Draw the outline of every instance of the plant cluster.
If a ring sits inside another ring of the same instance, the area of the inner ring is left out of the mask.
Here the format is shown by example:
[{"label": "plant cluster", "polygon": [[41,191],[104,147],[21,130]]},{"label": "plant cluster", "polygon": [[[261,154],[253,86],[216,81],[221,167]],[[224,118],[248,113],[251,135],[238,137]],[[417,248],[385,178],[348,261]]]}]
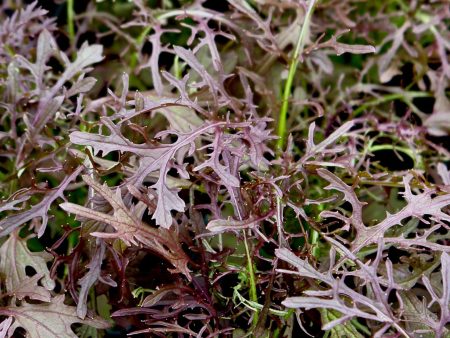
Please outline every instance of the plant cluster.
[{"label": "plant cluster", "polygon": [[230,0],[78,2],[70,0],[27,4],[7,1],[1,5],[0,47],[0,337],[109,337],[130,335],[164,337],[295,337],[301,335],[320,337],[445,337],[450,336],[450,260],[449,231],[450,179],[449,162],[450,103],[449,94],[450,7],[447,1]]}]

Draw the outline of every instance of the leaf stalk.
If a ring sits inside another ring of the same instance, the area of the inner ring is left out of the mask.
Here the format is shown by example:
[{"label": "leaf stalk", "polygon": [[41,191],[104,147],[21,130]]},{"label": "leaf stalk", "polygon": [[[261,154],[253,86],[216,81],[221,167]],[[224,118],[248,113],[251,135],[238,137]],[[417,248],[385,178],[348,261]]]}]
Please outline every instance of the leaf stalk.
[{"label": "leaf stalk", "polygon": [[287,113],[289,106],[289,98],[291,94],[291,90],[294,78],[300,57],[303,51],[304,46],[305,42],[305,38],[308,30],[315,3],[315,0],[310,0],[301,30],[298,39],[294,53],[291,60],[287,79],[285,83],[282,100],[282,104],[278,121],[278,125],[277,134],[279,137],[277,143],[277,147],[279,151],[284,147],[286,135]]}]

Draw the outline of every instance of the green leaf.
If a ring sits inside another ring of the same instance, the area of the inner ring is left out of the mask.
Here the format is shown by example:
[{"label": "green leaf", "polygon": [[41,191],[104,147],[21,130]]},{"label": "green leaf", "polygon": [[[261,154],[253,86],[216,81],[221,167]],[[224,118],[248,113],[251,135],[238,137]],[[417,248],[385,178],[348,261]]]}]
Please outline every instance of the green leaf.
[{"label": "green leaf", "polygon": [[[364,335],[360,334],[350,320],[342,324],[337,325],[328,331],[330,334],[329,338],[339,338],[343,337],[360,338],[364,338]],[[340,316],[337,311],[328,309],[319,309],[321,316],[323,325],[324,325],[340,318]]]}]

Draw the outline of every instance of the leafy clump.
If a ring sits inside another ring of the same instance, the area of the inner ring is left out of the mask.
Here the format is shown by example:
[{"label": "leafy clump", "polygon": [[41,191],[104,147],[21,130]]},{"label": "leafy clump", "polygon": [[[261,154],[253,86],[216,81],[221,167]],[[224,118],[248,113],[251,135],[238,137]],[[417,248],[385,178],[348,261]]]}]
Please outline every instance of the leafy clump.
[{"label": "leafy clump", "polygon": [[[448,143],[449,9],[445,2],[401,1],[215,1],[198,0],[151,2],[45,2],[46,10],[35,4],[3,4],[0,28],[0,194],[0,337],[106,337],[130,335],[215,337],[220,336],[288,337],[301,335],[343,337],[447,337],[450,333],[450,261],[449,230],[450,180]],[[54,12],[68,15],[52,18]]]}]

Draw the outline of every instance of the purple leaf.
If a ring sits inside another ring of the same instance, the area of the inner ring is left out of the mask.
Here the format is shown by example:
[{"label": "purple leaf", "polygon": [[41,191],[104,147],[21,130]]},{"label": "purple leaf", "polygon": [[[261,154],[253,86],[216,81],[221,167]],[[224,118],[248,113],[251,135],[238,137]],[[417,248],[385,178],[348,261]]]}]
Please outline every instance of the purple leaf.
[{"label": "purple leaf", "polygon": [[43,198],[41,202],[35,205],[26,211],[20,212],[10,216],[5,217],[4,219],[0,221],[0,237],[8,234],[15,230],[16,228],[33,219],[40,217],[42,221],[37,233],[38,237],[40,237],[44,234],[48,220],[48,211],[50,208],[52,203],[59,197],[64,199],[64,192],[67,187],[79,174],[83,168],[79,167],[70,175],[64,178],[60,185]]},{"label": "purple leaf", "polygon": [[86,267],[90,270],[77,282],[81,287],[78,298],[77,311],[77,316],[82,319],[86,318],[87,310],[87,299],[90,288],[93,286],[100,277],[101,272],[101,268],[104,256],[106,247],[104,242],[100,238],[96,242],[96,248],[93,254],[90,262]]},{"label": "purple leaf", "polygon": [[434,303],[439,304],[440,310],[440,315],[439,322],[435,322],[434,329],[437,337],[441,337],[446,330],[447,332],[446,324],[450,322],[450,310],[449,306],[450,302],[450,257],[448,253],[443,252],[441,256],[441,267],[442,283],[442,287],[441,296],[437,295],[428,277],[423,276],[423,281],[427,289],[430,294],[432,299],[428,306],[429,309]]},{"label": "purple leaf", "polygon": [[13,317],[9,317],[5,319],[0,323],[0,338],[6,338],[9,336],[7,336],[9,328],[11,325],[13,321]]},{"label": "purple leaf", "polygon": [[222,181],[222,184],[227,185],[233,187],[239,187],[240,185],[239,179],[231,174],[230,169],[224,165],[220,163],[219,158],[223,150],[223,139],[221,130],[217,129],[215,134],[215,138],[214,142],[209,145],[213,150],[209,156],[210,158],[206,161],[199,165],[192,170],[198,171],[204,168],[209,167],[215,171]]},{"label": "purple leaf", "polygon": [[113,210],[113,215],[107,214],[71,203],[63,203],[59,206],[67,212],[72,213],[80,217],[82,217],[111,225],[116,231],[115,233],[97,232],[90,233],[93,236],[104,238],[120,238],[127,245],[138,245],[139,243],[146,246],[166,259],[176,268],[178,272],[182,273],[189,279],[191,278],[189,269],[187,268],[188,259],[181,247],[175,232],[162,228],[156,229],[145,224],[129,209],[125,205],[121,196],[120,187],[114,192],[105,185],[101,185],[88,176],[84,175],[82,179],[112,206]]},{"label": "purple leaf", "polygon": [[156,184],[151,187],[155,188],[158,192],[158,200],[156,209],[153,215],[152,219],[155,219],[156,223],[168,229],[172,224],[171,210],[175,210],[181,212],[183,212],[185,208],[185,204],[183,200],[179,197],[177,193],[167,187],[166,182],[165,174],[159,177],[160,178]]},{"label": "purple leaf", "polygon": [[381,222],[371,227],[366,227],[365,231],[360,231],[359,235],[352,244],[352,251],[357,252],[363,247],[376,242],[382,237],[387,230],[396,225],[399,225],[405,219],[409,217],[415,217],[422,219],[424,215],[431,215],[437,220],[450,221],[450,216],[442,211],[442,209],[450,204],[450,194],[445,194],[434,197],[432,196],[437,193],[435,189],[425,188],[424,191],[416,195],[411,192],[410,182],[412,178],[412,175],[408,175],[403,178],[403,183],[405,187],[404,197],[408,204],[405,207],[395,214],[388,214],[386,218]]},{"label": "purple leaf", "polygon": [[72,86],[66,93],[66,97],[70,97],[76,95],[80,93],[84,93],[88,92],[93,88],[97,81],[98,80],[92,77],[87,77],[77,80]]},{"label": "purple leaf", "polygon": [[14,317],[15,321],[11,326],[8,333],[11,337],[16,328],[20,327],[26,330],[28,337],[33,338],[52,337],[77,338],[70,326],[75,323],[82,323],[100,329],[106,329],[111,325],[104,320],[99,318],[88,319],[82,320],[77,317],[75,307],[64,305],[64,294],[53,298],[50,303],[36,304],[23,303],[18,307],[14,305],[4,307],[0,307],[0,314]]},{"label": "purple leaf", "polygon": [[[37,300],[46,301],[50,301],[50,295],[49,291],[54,289],[55,285],[55,281],[50,277],[50,273],[47,267],[47,263],[52,260],[52,256],[46,252],[31,252],[27,246],[27,240],[21,238],[14,232],[3,244],[0,249],[0,273],[5,279],[6,290],[10,293],[15,295],[20,299],[27,297]],[[32,278],[28,277],[26,271],[27,266],[33,268],[36,273]],[[40,279],[43,286],[37,285]]]}]

